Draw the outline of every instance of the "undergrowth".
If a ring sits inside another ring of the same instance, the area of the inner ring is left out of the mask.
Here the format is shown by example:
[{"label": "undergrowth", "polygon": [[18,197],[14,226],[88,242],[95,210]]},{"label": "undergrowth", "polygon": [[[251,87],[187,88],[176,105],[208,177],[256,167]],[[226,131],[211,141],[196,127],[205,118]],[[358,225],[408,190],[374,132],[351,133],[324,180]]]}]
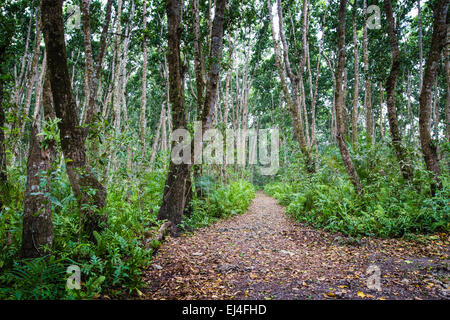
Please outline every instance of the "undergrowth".
[{"label": "undergrowth", "polygon": [[[95,233],[96,244],[83,237],[79,238],[79,209],[63,167],[52,171],[49,199],[52,203],[52,215],[54,231],[54,245],[46,256],[34,259],[21,259],[20,254],[23,208],[23,188],[25,184],[25,176],[15,169],[8,172],[12,182],[9,187],[10,193],[8,204],[0,214],[0,299],[89,299],[102,296],[123,297],[139,295],[144,284],[142,280],[142,272],[151,262],[153,247],[146,249],[144,237],[155,233],[163,221],[158,221],[156,217],[161,202],[167,170],[163,168],[157,168],[131,183],[126,174],[116,174],[114,181],[108,187],[106,213],[108,217],[108,225],[101,233]],[[254,195],[253,185],[244,181],[236,181],[224,186],[220,185],[207,191],[204,198],[193,200],[193,213],[183,221],[182,227],[192,229],[203,227],[219,218],[245,212]],[[68,289],[66,285],[69,276],[66,272],[67,268],[72,265],[79,266],[81,273],[81,290]]]},{"label": "undergrowth", "polygon": [[339,232],[352,237],[368,236],[389,237],[398,237],[449,231],[450,221],[449,198],[450,200],[449,171],[444,169],[442,174],[443,188],[432,197],[429,190],[430,181],[429,174],[422,166],[418,155],[411,155],[414,172],[413,181],[405,181],[399,173],[398,164],[390,149],[384,146],[372,146],[352,153],[364,190],[363,195],[357,195],[351,182],[346,174],[337,148],[333,147],[322,152],[318,171],[313,174],[305,174],[301,168],[303,164],[299,160],[280,172],[277,181],[265,184],[264,191],[278,200],[280,204],[286,206],[286,212],[297,220],[325,230]]}]

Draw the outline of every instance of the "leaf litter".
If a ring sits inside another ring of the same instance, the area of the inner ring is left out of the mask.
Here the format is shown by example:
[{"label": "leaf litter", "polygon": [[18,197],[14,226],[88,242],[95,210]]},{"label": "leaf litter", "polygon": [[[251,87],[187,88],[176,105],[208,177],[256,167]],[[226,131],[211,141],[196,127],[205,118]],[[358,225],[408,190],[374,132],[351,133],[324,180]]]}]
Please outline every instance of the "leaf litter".
[{"label": "leaf litter", "polygon": [[[245,214],[222,220],[210,226],[176,238],[170,238],[163,244],[152,262],[153,266],[144,272],[146,287],[140,299],[284,299],[376,299],[380,300],[395,299],[448,299],[450,295],[449,288],[449,234],[440,234],[423,243],[398,239],[363,238],[357,242],[344,240],[342,235],[315,229],[295,221],[285,215],[284,210],[274,199],[259,192]],[[374,276],[366,271],[373,265],[380,269],[379,289],[367,287],[369,278]]]}]

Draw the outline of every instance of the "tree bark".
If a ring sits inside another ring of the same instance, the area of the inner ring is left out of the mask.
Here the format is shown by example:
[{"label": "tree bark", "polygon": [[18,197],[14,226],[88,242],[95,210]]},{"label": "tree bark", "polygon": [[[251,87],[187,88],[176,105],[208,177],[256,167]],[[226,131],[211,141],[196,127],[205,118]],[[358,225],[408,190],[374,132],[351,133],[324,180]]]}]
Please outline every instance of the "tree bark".
[{"label": "tree bark", "polygon": [[[51,202],[48,196],[52,155],[54,146],[54,140],[44,142],[42,136],[37,136],[40,129],[38,117],[36,117],[32,125],[27,166],[27,178],[24,199],[24,213],[22,231],[21,255],[25,258],[33,258],[41,256],[45,254],[44,246],[51,250],[53,243],[53,228],[51,206]],[[47,121],[53,118],[52,101],[49,74],[47,71],[46,74],[43,92],[44,115]]]},{"label": "tree bark", "polygon": [[379,121],[380,133],[382,141],[384,142],[385,138],[384,132],[384,128],[383,121],[384,123],[383,114],[383,88],[382,83],[379,84],[380,88],[380,114]]},{"label": "tree bark", "polygon": [[35,46],[31,66],[31,70],[29,74],[29,78],[27,82],[27,88],[25,98],[23,113],[25,120],[20,122],[20,138],[22,138],[29,113],[31,102],[32,95],[34,86],[37,80],[38,68],[38,64],[40,55],[41,33],[41,12],[38,13],[36,20],[36,29]]},{"label": "tree bark", "polygon": [[[184,68],[180,56],[180,42],[182,27],[181,28],[182,5],[181,0],[168,0],[166,9],[168,22],[168,56],[170,96],[170,101],[172,105],[172,114],[174,126],[178,128],[186,128],[184,88]],[[189,174],[190,166],[184,163],[177,165],[171,160],[169,167],[169,171],[164,188],[162,205],[158,214],[158,219],[167,219],[176,226],[182,221],[184,207],[185,207],[184,198],[187,179]]]},{"label": "tree bark", "polygon": [[141,150],[141,155],[143,160],[142,163],[145,164],[146,152],[145,134],[146,128],[146,105],[147,83],[147,40],[146,42],[147,24],[146,18],[147,4],[145,0],[143,2],[143,35],[143,60],[142,83],[142,92],[141,103],[140,126]]},{"label": "tree bark", "polygon": [[363,5],[364,24],[363,25],[363,56],[364,64],[365,86],[365,99],[366,131],[366,135],[368,144],[372,144],[374,135],[373,132],[373,114],[371,100],[371,83],[369,73],[369,68],[368,45],[367,22],[367,0],[364,0]]},{"label": "tree bark", "polygon": [[411,74],[409,70],[408,69],[407,80],[407,109],[409,124],[410,126],[408,134],[408,142],[410,142],[414,141],[415,126],[414,123],[414,116],[411,107]]},{"label": "tree bark", "polygon": [[347,172],[355,188],[357,194],[362,194],[362,186],[357,171],[356,171],[348,149],[344,139],[342,112],[343,95],[343,73],[345,66],[345,31],[346,9],[346,0],[341,0],[340,3],[339,13],[338,42],[338,63],[336,71],[336,79],[335,100],[336,114],[337,134],[336,136],[341,155]]},{"label": "tree bark", "polygon": [[392,8],[392,4],[391,0],[384,0],[384,4],[388,25],[388,35],[390,39],[392,56],[392,64],[390,73],[386,83],[386,87],[387,97],[386,101],[388,114],[388,118],[390,131],[392,142],[401,171],[404,179],[411,179],[413,176],[413,171],[411,165],[408,163],[406,151],[402,145],[402,139],[398,125],[397,114],[395,103],[395,94],[396,84],[400,69],[400,53],[397,40],[397,36],[395,30]]},{"label": "tree bark", "polygon": [[[300,82],[303,82],[303,78],[302,74],[305,64],[305,56],[303,53],[297,77],[292,71],[288,54],[289,48],[285,38],[283,23],[283,15],[281,6],[281,2],[277,0],[277,7],[279,27],[279,35],[283,47],[284,69],[281,60],[281,48],[276,38],[273,19],[271,11],[272,6],[270,0],[267,1],[267,2],[274,46],[276,64],[279,72],[280,80],[283,92],[290,111],[295,134],[306,163],[307,171],[310,172],[315,172],[315,166],[311,157],[308,146],[305,139],[304,126],[302,114],[300,91]],[[303,30],[306,30],[307,22],[307,1],[305,0],[303,4],[303,14],[302,20]],[[292,87],[292,97],[291,97],[285,75],[285,71],[289,79]],[[306,35],[304,33],[303,42],[304,44]]]},{"label": "tree bark", "polygon": [[[7,171],[6,152],[5,135],[4,131],[5,123],[5,107],[3,103],[4,97],[4,84],[2,79],[0,79],[0,212],[2,211],[4,203],[6,199],[9,192],[8,191]],[[4,47],[0,47],[0,57],[2,57],[4,53],[5,49]]]},{"label": "tree bark", "polygon": [[[445,66],[447,85],[446,105],[445,109],[446,135],[447,142],[450,142],[450,45],[445,46]],[[447,24],[446,44],[450,42],[450,24]]]},{"label": "tree bark", "polygon": [[440,171],[437,153],[437,146],[436,142],[432,140],[430,126],[432,109],[431,104],[432,88],[438,64],[439,57],[444,46],[447,32],[446,19],[449,2],[448,0],[438,0],[434,12],[434,17],[433,30],[431,44],[425,68],[421,92],[419,100],[419,131],[422,151],[427,168],[432,174],[431,192],[434,195],[437,188],[442,189],[442,182],[440,178]]},{"label": "tree bark", "polygon": [[89,95],[84,98],[88,101],[85,105],[85,116],[79,120],[85,124],[84,139],[86,139],[89,131],[89,126],[98,110],[98,91],[106,49],[107,37],[111,18],[112,4],[112,0],[107,0],[105,20],[100,39],[99,52],[96,61],[96,65],[94,70],[94,63],[92,54],[90,26],[90,15],[89,10],[90,0],[82,0],[82,11],[85,45],[85,53],[86,73],[88,76],[86,82],[88,89],[85,89],[85,93]]},{"label": "tree bark", "polygon": [[47,55],[47,60],[55,112],[57,117],[61,119],[58,125],[60,132],[61,146],[65,160],[67,173],[74,193],[78,201],[83,218],[82,224],[90,239],[94,240],[93,232],[103,229],[102,222],[106,222],[106,216],[100,214],[101,209],[105,206],[106,189],[100,184],[86,160],[86,149],[83,129],[78,124],[76,111],[77,107],[70,84],[64,35],[64,24],[62,14],[62,0],[41,0],[43,30]]},{"label": "tree bark", "polygon": [[421,9],[421,7],[420,0],[417,0],[418,16],[417,14],[418,24],[418,35],[419,55],[419,91],[420,93],[422,89],[423,73],[423,42],[422,37],[423,39],[422,32]]},{"label": "tree bark", "polygon": [[[172,106],[173,124],[175,128],[186,128],[184,85],[184,67],[180,58],[180,45],[181,27],[182,5],[179,0],[168,0],[167,5],[168,31],[168,57],[170,92],[170,101]],[[212,116],[215,112],[220,66],[220,61],[222,56],[223,24],[226,2],[225,0],[217,0],[214,20],[212,25],[210,43],[211,41],[209,58],[210,64],[206,89],[206,93],[202,113],[202,132],[206,131],[210,127],[212,120]],[[189,181],[191,164],[181,164],[177,165],[171,160],[169,167],[169,172],[164,189],[162,205],[158,214],[158,219],[167,219],[177,226],[182,220],[186,202],[187,188],[190,186]]]},{"label": "tree bark", "polygon": [[357,34],[356,18],[357,6],[357,0],[354,0],[353,6],[352,23],[352,29],[354,52],[354,75],[353,94],[353,98],[352,121],[352,141],[353,149],[357,149],[358,145],[358,131],[357,127],[358,113],[359,84],[359,54]]}]

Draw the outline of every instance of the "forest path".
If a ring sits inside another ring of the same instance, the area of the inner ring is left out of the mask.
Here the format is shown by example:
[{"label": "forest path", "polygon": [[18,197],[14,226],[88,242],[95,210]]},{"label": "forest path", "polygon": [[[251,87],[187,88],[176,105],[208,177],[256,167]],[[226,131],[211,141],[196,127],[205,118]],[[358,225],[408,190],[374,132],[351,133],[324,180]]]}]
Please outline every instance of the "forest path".
[{"label": "forest path", "polygon": [[[397,299],[444,298],[448,291],[444,290],[448,280],[448,269],[442,270],[443,262],[448,263],[448,249],[439,245],[425,248],[396,240],[371,239],[353,242],[341,236],[318,230],[296,223],[284,214],[284,208],[277,204],[276,200],[259,192],[245,214],[222,220],[193,234],[170,239],[163,244],[152,262],[152,266],[145,273],[145,280],[148,284],[142,298],[151,299],[343,299]],[[376,264],[381,270],[381,291],[368,289],[366,271],[370,264]],[[404,255],[414,253],[414,257]]]}]

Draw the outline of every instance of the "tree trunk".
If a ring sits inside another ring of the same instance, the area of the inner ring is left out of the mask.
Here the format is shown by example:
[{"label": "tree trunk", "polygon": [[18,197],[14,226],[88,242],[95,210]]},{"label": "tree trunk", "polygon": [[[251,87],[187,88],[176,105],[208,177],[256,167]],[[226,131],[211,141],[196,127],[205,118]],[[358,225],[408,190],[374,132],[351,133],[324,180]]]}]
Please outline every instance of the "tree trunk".
[{"label": "tree trunk", "polygon": [[37,80],[38,68],[38,64],[40,55],[41,33],[41,14],[39,11],[36,21],[36,29],[35,46],[31,66],[31,71],[29,74],[29,78],[27,83],[27,87],[24,105],[23,114],[25,120],[20,122],[20,138],[22,138],[29,113],[31,102],[32,95],[34,86]]},{"label": "tree trunk", "polygon": [[[450,142],[450,45],[445,46],[445,63],[447,86],[446,106],[445,108],[446,136],[447,142]],[[446,41],[448,44],[450,41],[450,24],[447,24],[447,28]]]},{"label": "tree trunk", "polygon": [[[39,128],[39,121],[37,116],[33,123],[30,138],[29,150],[27,168],[27,178],[24,199],[24,213],[22,231],[22,236],[21,255],[25,258],[32,258],[41,256],[45,254],[44,246],[51,248],[53,244],[53,228],[51,206],[51,202],[47,195],[49,191],[49,182],[52,156],[55,140],[45,141],[45,145],[43,146],[42,136],[38,136]],[[43,93],[44,115],[47,120],[53,118],[52,101],[49,74],[50,73],[46,72]]]},{"label": "tree trunk", "polygon": [[80,120],[80,122],[85,124],[84,139],[87,137],[89,130],[89,126],[98,110],[98,91],[106,49],[106,44],[110,21],[111,20],[112,0],[107,0],[105,20],[100,39],[99,49],[95,69],[93,60],[91,43],[90,18],[89,8],[90,4],[90,0],[82,0],[82,10],[83,26],[85,46],[85,56],[86,72],[87,78],[85,84],[88,88],[85,88],[85,93],[88,94],[85,98],[87,102],[85,105],[85,114]]},{"label": "tree trunk", "polygon": [[425,67],[425,71],[423,79],[422,88],[419,100],[419,131],[422,150],[427,168],[432,174],[431,192],[434,196],[436,188],[442,188],[442,182],[440,178],[440,171],[437,153],[437,143],[432,140],[430,129],[431,115],[432,111],[431,104],[432,88],[438,64],[439,57],[444,46],[447,32],[446,18],[449,2],[448,0],[438,0],[434,12],[434,18],[432,38],[427,61]]},{"label": "tree trunk", "polygon": [[[168,29],[168,57],[170,92],[170,101],[172,106],[173,124],[175,128],[186,128],[184,85],[184,67],[180,58],[180,46],[182,5],[179,0],[168,0],[167,5]],[[226,1],[224,0],[217,0],[216,4],[214,20],[212,25],[210,43],[211,41],[209,60],[211,62],[208,74],[208,79],[202,113],[202,131],[204,132],[209,129],[212,121],[212,116],[215,112],[217,93],[217,88],[219,79],[220,63],[222,56],[223,23]],[[167,219],[177,226],[182,220],[186,202],[187,189],[189,186],[189,181],[191,164],[181,164],[177,165],[171,160],[169,167],[169,171],[164,190],[162,204],[158,216],[159,219]]]},{"label": "tree trunk", "polygon": [[142,92],[141,103],[140,126],[141,150],[141,155],[143,160],[142,163],[143,165],[145,163],[146,153],[145,132],[146,128],[146,105],[147,83],[147,47],[146,38],[147,30],[146,15],[147,7],[146,0],[144,0],[143,3],[143,36],[143,60],[142,83]]},{"label": "tree trunk", "polygon": [[352,27],[353,38],[354,54],[354,75],[353,98],[352,121],[352,141],[353,149],[357,149],[358,145],[358,132],[357,128],[358,112],[359,85],[359,54],[357,34],[356,18],[357,6],[357,0],[354,0],[353,6]]},{"label": "tree trunk", "polygon": [[[178,0],[167,0],[168,37],[168,56],[170,95],[170,101],[172,105],[172,114],[174,126],[178,128],[186,128],[184,87],[184,68],[180,56],[181,21],[182,11],[182,3]],[[185,208],[185,191],[187,180],[190,170],[190,166],[184,163],[177,165],[171,160],[169,167],[169,171],[164,188],[162,205],[158,214],[158,219],[168,219],[175,227],[182,221],[184,206]]]},{"label": "tree trunk", "polygon": [[336,136],[340,151],[346,170],[349,175],[354,186],[357,194],[362,194],[362,186],[357,171],[356,171],[348,149],[344,139],[342,112],[343,96],[343,73],[345,66],[345,30],[346,8],[346,0],[341,0],[340,3],[339,13],[338,42],[338,63],[336,71],[336,80],[335,101],[337,132]]},{"label": "tree trunk", "polygon": [[[5,107],[3,104],[4,96],[3,98],[4,93],[3,88],[4,84],[2,79],[0,79],[0,211],[2,211],[4,203],[7,197],[8,193],[7,176],[6,153],[5,134],[4,130],[5,126]],[[2,57],[5,51],[3,47],[0,47],[0,57]]]},{"label": "tree trunk", "polygon": [[392,57],[392,65],[390,73],[386,83],[387,100],[386,102],[387,106],[389,126],[392,142],[400,168],[404,179],[411,179],[413,176],[413,171],[411,165],[408,163],[406,151],[402,145],[402,138],[399,129],[397,117],[397,112],[395,104],[395,94],[396,84],[400,68],[400,53],[397,40],[397,36],[395,31],[391,0],[384,0],[384,4],[388,25],[388,37],[390,37]]},{"label": "tree trunk", "polygon": [[[285,37],[283,23],[283,17],[281,5],[281,2],[277,0],[277,7],[279,27],[279,35],[283,47],[284,69],[281,60],[281,48],[276,38],[273,19],[271,11],[272,6],[270,0],[267,1],[267,2],[274,46],[276,63],[279,73],[283,92],[290,111],[295,134],[302,153],[305,158],[306,167],[308,172],[314,172],[315,166],[311,157],[308,146],[305,139],[304,126],[302,114],[300,91],[300,82],[303,82],[302,74],[305,64],[305,55],[303,54],[297,77],[292,71],[288,54],[289,50]],[[307,22],[307,1],[304,1],[303,6],[303,30],[306,30]],[[290,81],[292,88],[292,99],[284,73],[285,70]],[[303,39],[305,40],[306,35],[305,33]]]},{"label": "tree trunk", "polygon": [[373,114],[371,100],[371,84],[369,74],[369,69],[368,46],[367,21],[367,0],[364,0],[363,5],[364,24],[363,25],[363,56],[364,64],[365,86],[365,99],[366,131],[366,135],[368,144],[372,144],[374,135],[373,132]]},{"label": "tree trunk", "polygon": [[382,141],[384,142],[385,138],[384,134],[384,130],[383,121],[384,123],[383,114],[383,88],[382,83],[379,84],[380,88],[380,114],[379,121],[380,133]]},{"label": "tree trunk", "polygon": [[[335,95],[333,95],[333,99],[332,104],[330,111],[330,117],[331,115],[330,122],[330,143],[335,143],[336,132],[335,117],[335,111],[336,107],[335,106],[336,104]],[[332,76],[333,84],[333,92],[336,92],[336,77],[334,72],[333,71],[333,65],[331,61],[324,52],[322,55],[324,57],[326,61]]]},{"label": "tree trunk", "polygon": [[342,117],[343,125],[344,139],[347,139],[349,136],[349,126],[350,118],[348,113],[346,104],[347,88],[347,71],[348,70],[344,69],[343,85],[342,100],[343,98],[342,105]]},{"label": "tree trunk", "polygon": [[414,116],[411,107],[411,74],[409,70],[408,69],[407,80],[407,107],[408,119],[410,127],[409,129],[408,136],[408,142],[410,142],[410,143],[414,141],[415,128],[414,121]]},{"label": "tree trunk", "polygon": [[106,222],[106,216],[100,214],[101,209],[105,206],[106,189],[97,180],[86,160],[86,150],[83,130],[78,124],[76,111],[77,107],[70,84],[64,35],[64,24],[62,14],[62,1],[42,0],[41,4],[43,29],[47,56],[47,60],[55,112],[57,117],[61,119],[58,125],[60,132],[61,146],[65,160],[67,173],[74,193],[78,201],[83,218],[82,224],[90,239],[94,241],[93,232],[103,229],[102,222]]},{"label": "tree trunk", "polygon": [[417,0],[418,11],[417,15],[418,23],[418,35],[419,55],[419,92],[423,91],[422,90],[423,72],[423,49],[422,32],[421,11],[421,7],[420,0]]}]

